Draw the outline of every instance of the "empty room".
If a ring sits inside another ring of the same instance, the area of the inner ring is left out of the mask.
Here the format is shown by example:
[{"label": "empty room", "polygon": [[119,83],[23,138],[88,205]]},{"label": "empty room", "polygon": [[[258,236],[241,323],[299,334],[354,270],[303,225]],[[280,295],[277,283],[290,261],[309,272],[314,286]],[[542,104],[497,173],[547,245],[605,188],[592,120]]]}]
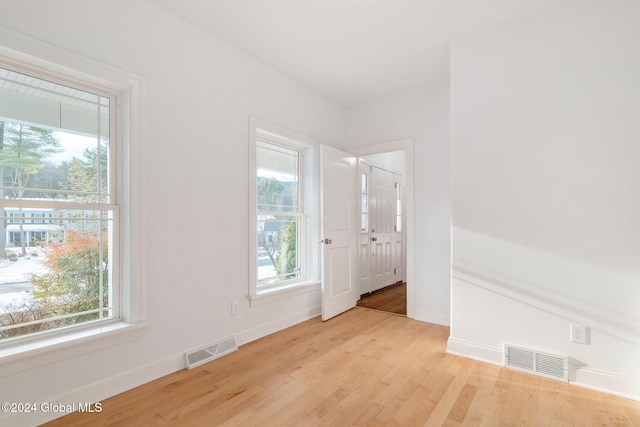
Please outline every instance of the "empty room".
[{"label": "empty room", "polygon": [[[0,0],[0,425],[320,425],[505,425],[640,426],[640,114],[640,3],[635,0],[328,0],[324,1],[246,0]],[[384,305],[362,304],[377,297]]]}]

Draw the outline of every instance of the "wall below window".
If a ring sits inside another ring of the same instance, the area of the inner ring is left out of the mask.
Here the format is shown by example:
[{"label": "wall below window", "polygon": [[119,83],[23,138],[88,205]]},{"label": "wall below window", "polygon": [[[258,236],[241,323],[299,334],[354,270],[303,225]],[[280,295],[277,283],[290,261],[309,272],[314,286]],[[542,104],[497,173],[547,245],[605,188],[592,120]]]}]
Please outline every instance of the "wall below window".
[{"label": "wall below window", "polygon": [[[640,157],[640,86],[637,75],[640,68],[640,5],[637,1],[616,0],[612,1],[568,1],[530,16],[461,39],[452,46],[452,174],[454,238],[453,251],[452,316],[450,350],[500,363],[505,342],[570,357],[572,381],[640,399],[640,317],[640,169],[637,164]],[[586,325],[591,332],[588,345],[569,342],[571,323]]]}]

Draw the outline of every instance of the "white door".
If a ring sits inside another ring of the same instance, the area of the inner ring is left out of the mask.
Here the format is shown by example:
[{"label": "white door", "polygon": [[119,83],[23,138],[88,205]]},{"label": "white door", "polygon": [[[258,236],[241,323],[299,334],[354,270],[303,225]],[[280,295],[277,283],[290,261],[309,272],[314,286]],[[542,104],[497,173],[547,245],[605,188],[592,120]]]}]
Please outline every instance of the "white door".
[{"label": "white door", "polygon": [[357,211],[356,176],[356,158],[352,155],[328,146],[321,145],[321,178],[322,246],[322,320],[327,320],[355,306],[357,301],[357,262],[356,258],[357,240],[356,215]]},{"label": "white door", "polygon": [[371,292],[380,289],[396,282],[397,263],[396,250],[396,188],[397,174],[375,167],[371,167],[371,227],[370,234],[372,256],[371,261]]}]

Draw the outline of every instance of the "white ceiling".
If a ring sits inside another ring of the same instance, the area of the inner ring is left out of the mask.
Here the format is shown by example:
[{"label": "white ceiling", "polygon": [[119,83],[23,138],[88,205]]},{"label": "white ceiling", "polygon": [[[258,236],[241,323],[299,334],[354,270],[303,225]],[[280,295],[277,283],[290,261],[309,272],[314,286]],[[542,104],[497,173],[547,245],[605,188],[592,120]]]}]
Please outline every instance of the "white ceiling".
[{"label": "white ceiling", "polygon": [[153,0],[158,4],[241,50],[345,106],[352,106],[420,86],[447,76],[449,68],[448,45],[450,41],[470,33],[557,3],[562,0]]}]

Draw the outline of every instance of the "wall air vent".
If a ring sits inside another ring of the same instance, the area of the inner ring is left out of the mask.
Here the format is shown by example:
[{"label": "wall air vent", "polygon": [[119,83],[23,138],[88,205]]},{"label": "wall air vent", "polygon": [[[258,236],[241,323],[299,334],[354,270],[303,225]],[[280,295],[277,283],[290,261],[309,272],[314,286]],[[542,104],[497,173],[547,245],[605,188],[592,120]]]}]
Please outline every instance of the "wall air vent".
[{"label": "wall air vent", "polygon": [[564,356],[553,355],[537,351],[514,346],[505,344],[504,361],[505,367],[509,367],[514,369],[568,382],[568,358]]},{"label": "wall air vent", "polygon": [[190,351],[185,354],[185,368],[190,369],[211,361],[237,350],[238,349],[235,337],[231,337],[221,341],[202,347]]}]

